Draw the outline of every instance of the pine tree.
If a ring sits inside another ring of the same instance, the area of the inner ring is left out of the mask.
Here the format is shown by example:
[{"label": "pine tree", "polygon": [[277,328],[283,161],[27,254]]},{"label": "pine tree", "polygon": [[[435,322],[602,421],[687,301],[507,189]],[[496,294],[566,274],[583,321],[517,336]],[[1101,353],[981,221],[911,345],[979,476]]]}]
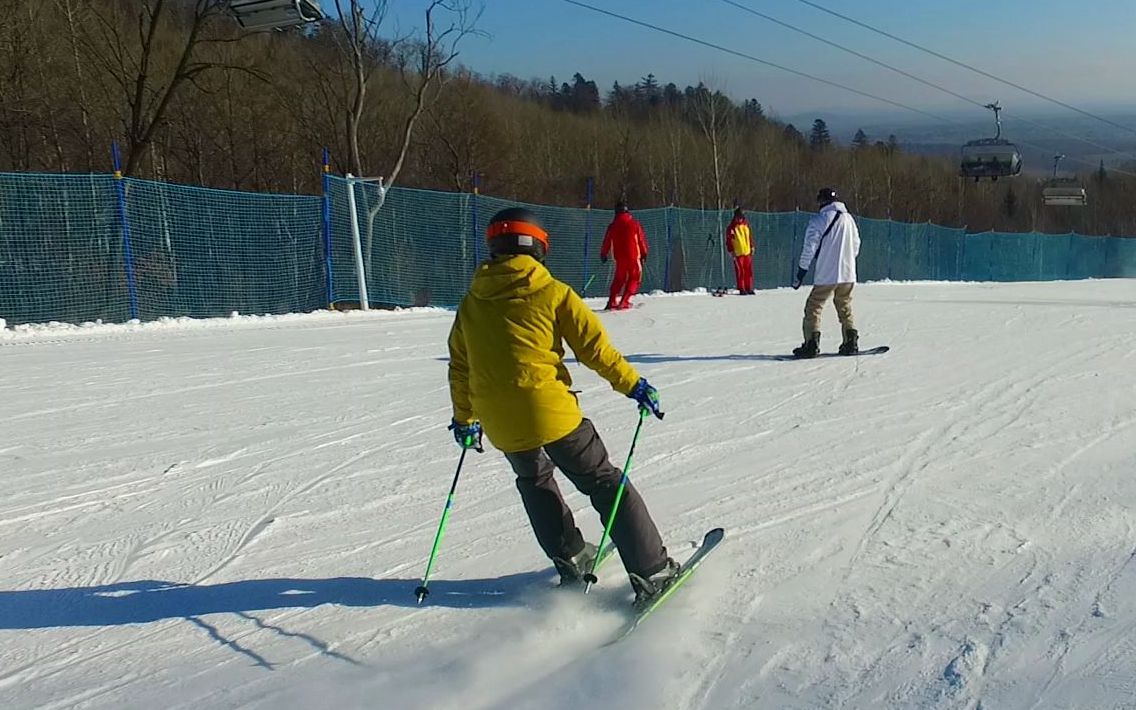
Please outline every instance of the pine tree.
[{"label": "pine tree", "polygon": [[1096,179],[1098,183],[1102,183],[1106,180],[1107,175],[1103,159],[1101,159],[1098,170],[1096,174]]},{"label": "pine tree", "polygon": [[762,105],[755,99],[751,98],[743,102],[743,115],[747,120],[756,121],[764,119],[764,113]]},{"label": "pine tree", "polygon": [[576,73],[573,78],[574,82],[572,88],[572,110],[577,112],[584,113],[596,110],[600,107],[600,99],[598,87],[594,81],[589,81],[581,73]]},{"label": "pine tree", "polygon": [[852,141],[852,146],[857,149],[862,149],[867,148],[870,144],[869,139],[863,129],[858,129]]},{"label": "pine tree", "polygon": [[628,97],[629,92],[620,85],[618,81],[615,81],[612,88],[607,97],[607,104],[610,108],[619,109],[623,107]]},{"label": "pine tree", "polygon": [[809,138],[810,147],[817,150],[822,150],[831,146],[832,142],[831,136],[827,125],[823,120],[818,118],[814,122]]},{"label": "pine tree", "polygon": [[894,134],[890,134],[888,138],[887,145],[888,152],[891,154],[899,153],[899,144],[897,138]]},{"label": "pine tree", "polygon": [[798,144],[804,143],[804,135],[791,123],[785,126],[783,133],[786,138]]},{"label": "pine tree", "polygon": [[660,89],[659,84],[653,73],[649,73],[646,77],[641,78],[639,83],[636,87],[637,93],[639,93],[643,102],[648,106],[653,107],[657,106],[660,101]]}]

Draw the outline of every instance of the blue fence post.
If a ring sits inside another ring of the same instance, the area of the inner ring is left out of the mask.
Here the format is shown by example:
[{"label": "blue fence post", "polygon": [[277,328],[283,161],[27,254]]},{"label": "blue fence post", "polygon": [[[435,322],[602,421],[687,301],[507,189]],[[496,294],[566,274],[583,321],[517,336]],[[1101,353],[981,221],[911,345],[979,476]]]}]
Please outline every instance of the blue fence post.
[{"label": "blue fence post", "polygon": [[334,310],[333,272],[332,249],[331,192],[331,180],[330,153],[328,149],[324,147],[322,157],[322,177],[323,195],[322,214],[325,255],[326,297],[328,308]]},{"label": "blue fence post", "polygon": [[478,173],[476,170],[471,173],[472,195],[472,212],[471,233],[474,249],[474,270],[481,261],[480,252],[480,244],[481,240],[478,233],[479,199],[479,194],[480,182]]},{"label": "blue fence post", "polygon": [[131,240],[131,235],[127,210],[125,180],[122,171],[118,142],[112,142],[112,156],[116,189],[118,212],[122,234],[124,254],[124,266],[127,283],[130,318],[134,320],[139,319],[138,297]]},{"label": "blue fence post", "polygon": [[670,204],[664,210],[666,230],[666,250],[664,272],[664,290],[668,292],[672,291],[671,269],[672,249],[672,215],[675,201],[675,195],[672,188]]},{"label": "blue fence post", "polygon": [[590,281],[588,277],[588,268],[590,252],[590,246],[592,226],[592,207],[594,196],[594,178],[589,176],[586,180],[586,218],[585,233],[583,255],[583,287],[582,296],[587,296],[586,292]]}]

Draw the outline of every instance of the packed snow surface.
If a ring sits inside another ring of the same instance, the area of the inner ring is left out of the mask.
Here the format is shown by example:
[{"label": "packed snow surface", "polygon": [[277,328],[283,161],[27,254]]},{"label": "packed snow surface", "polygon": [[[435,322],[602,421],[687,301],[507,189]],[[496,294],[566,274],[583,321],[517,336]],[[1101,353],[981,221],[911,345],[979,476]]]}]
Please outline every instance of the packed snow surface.
[{"label": "packed snow surface", "polygon": [[[426,605],[413,599],[459,455],[450,435],[445,340],[453,314],[430,311],[4,331],[0,343],[0,708],[708,708],[1132,708],[1136,698],[1136,281],[1042,284],[883,284],[857,287],[854,299],[863,347],[890,344],[888,355],[786,362],[774,359],[798,344],[803,291],[768,291],[755,296],[646,298],[642,308],[602,316],[616,344],[660,390],[668,417],[646,424],[631,473],[677,558],[709,527],[725,526],[727,539],[685,589],[628,640],[603,648],[624,620],[630,591],[617,560],[607,566],[591,595],[560,591],[528,528],[507,464],[495,451],[467,459]],[[632,403],[573,363],[582,403],[621,464],[637,418]],[[601,534],[597,517],[574,490],[569,498],[591,540]],[[832,353],[840,340],[830,307],[822,346]]]}]

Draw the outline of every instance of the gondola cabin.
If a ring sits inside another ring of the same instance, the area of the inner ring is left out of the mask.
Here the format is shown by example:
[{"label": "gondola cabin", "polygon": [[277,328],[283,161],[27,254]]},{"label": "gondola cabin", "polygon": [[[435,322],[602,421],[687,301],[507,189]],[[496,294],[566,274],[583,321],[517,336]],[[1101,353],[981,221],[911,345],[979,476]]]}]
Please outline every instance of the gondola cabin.
[{"label": "gondola cabin", "polygon": [[961,149],[960,174],[964,177],[973,178],[976,182],[984,178],[996,180],[1000,177],[1011,177],[1020,174],[1022,167],[1022,157],[1015,144],[1001,137],[1001,124],[1000,113],[1002,109],[997,101],[984,107],[994,112],[997,131],[995,137],[968,141]]},{"label": "gondola cabin", "polygon": [[1015,144],[1003,139],[992,138],[971,141],[965,144],[961,150],[960,175],[977,180],[985,178],[995,180],[1001,177],[1011,177],[1020,174],[1022,167],[1022,157]]},{"label": "gondola cabin", "polygon": [[243,28],[250,31],[283,30],[323,20],[324,16],[318,0],[229,0],[229,10]]}]

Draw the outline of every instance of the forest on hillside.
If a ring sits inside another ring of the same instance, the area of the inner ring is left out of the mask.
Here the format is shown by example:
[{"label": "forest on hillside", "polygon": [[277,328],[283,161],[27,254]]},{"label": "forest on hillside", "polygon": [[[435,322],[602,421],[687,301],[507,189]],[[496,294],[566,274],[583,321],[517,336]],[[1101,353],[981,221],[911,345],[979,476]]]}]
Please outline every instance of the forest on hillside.
[{"label": "forest on hillside", "polygon": [[217,0],[9,0],[0,26],[0,171],[110,172],[110,143],[121,145],[127,175],[238,190],[319,193],[321,151],[329,148],[334,172],[386,177],[401,186],[470,191],[476,182],[485,194],[527,202],[583,206],[587,179],[594,179],[596,206],[607,207],[622,197],[634,208],[671,204],[710,209],[741,207],[765,211],[812,209],[817,187],[835,186],[856,214],[987,230],[1136,235],[1136,179],[1101,169],[1080,175],[1090,194],[1087,208],[1043,207],[1039,182],[1031,176],[978,184],[959,178],[957,164],[949,159],[906,154],[894,136],[857,135],[844,144],[830,136],[822,116],[808,126],[787,125],[766,115],[759,97],[737,100],[709,81],[682,87],[650,74],[605,88],[566,67],[567,80],[484,75],[460,63],[464,43],[487,40],[475,5],[465,0],[401,0],[422,5],[423,31],[395,37],[382,8],[355,0],[332,0],[329,19],[308,29],[271,33],[243,33]]}]

